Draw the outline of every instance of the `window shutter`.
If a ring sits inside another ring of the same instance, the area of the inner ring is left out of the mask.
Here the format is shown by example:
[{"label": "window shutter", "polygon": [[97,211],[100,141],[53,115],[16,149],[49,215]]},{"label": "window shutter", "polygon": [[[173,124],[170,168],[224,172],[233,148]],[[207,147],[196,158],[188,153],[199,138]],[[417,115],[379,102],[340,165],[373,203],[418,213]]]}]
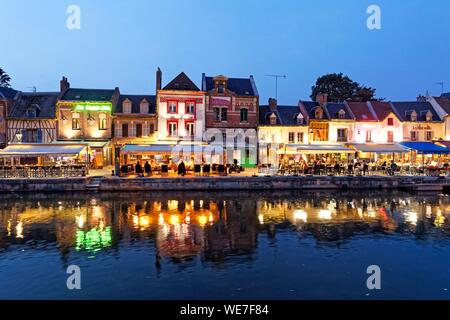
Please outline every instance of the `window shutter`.
[{"label": "window shutter", "polygon": [[122,137],[122,127],[120,123],[118,121],[115,125],[115,137]]},{"label": "window shutter", "polygon": [[142,135],[145,137],[149,136],[149,131],[148,122],[146,122],[143,124],[143,128],[142,131],[143,129]]},{"label": "window shutter", "polygon": [[131,137],[136,137],[136,124],[132,123],[130,124],[131,128]]},{"label": "window shutter", "polygon": [[43,133],[41,129],[38,129],[37,132],[37,141],[38,143],[42,143],[43,141]]}]

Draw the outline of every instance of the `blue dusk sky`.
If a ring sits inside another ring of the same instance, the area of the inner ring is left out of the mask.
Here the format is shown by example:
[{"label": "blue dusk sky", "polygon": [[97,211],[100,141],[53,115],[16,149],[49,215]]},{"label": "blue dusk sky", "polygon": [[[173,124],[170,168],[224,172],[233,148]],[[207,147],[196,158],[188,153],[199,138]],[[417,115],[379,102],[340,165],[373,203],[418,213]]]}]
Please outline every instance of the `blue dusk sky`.
[{"label": "blue dusk sky", "polygon": [[[2,27],[0,64],[13,78],[12,84],[16,89],[28,91],[34,86],[40,91],[58,91],[60,77],[67,76],[73,87],[92,88],[113,88],[119,85],[122,93],[137,94],[155,94],[155,72],[158,65],[163,71],[163,85],[183,70],[200,87],[202,73],[240,77],[254,75],[263,104],[274,94],[274,80],[267,74],[287,74],[287,79],[279,81],[279,103],[296,104],[299,99],[309,99],[311,88],[318,76],[332,72],[341,72],[350,76],[354,80],[377,89],[377,95],[392,100],[414,100],[419,93],[423,94],[428,90],[437,96],[442,92],[438,82],[445,81],[446,92],[450,90],[450,0],[347,0],[343,1],[321,0],[234,0],[223,1],[203,0],[70,0],[0,0]],[[382,30],[369,30],[366,25],[368,5],[380,5]],[[66,29],[67,7],[74,4],[81,8],[81,30]]]}]

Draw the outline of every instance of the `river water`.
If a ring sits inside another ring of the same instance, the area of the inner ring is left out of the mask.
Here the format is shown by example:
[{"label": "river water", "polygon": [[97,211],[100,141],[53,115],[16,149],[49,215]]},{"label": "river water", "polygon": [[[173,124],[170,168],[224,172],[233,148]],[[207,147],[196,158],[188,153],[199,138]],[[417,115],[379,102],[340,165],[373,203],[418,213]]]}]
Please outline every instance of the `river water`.
[{"label": "river water", "polygon": [[[303,192],[143,193],[127,193],[3,195],[0,204],[0,299],[432,299],[450,299],[450,198],[446,195],[414,195],[406,193],[373,191],[357,193]],[[81,273],[81,290],[67,290],[67,267],[77,265]],[[373,265],[379,266],[381,290],[369,290],[367,286],[367,268]]]}]

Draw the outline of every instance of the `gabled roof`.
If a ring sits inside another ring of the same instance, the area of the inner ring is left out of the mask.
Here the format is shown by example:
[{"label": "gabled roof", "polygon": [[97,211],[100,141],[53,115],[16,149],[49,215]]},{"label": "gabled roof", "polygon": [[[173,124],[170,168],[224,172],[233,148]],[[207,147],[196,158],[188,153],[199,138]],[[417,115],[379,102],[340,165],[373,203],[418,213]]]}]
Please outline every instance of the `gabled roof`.
[{"label": "gabled roof", "polygon": [[350,102],[347,102],[348,106],[352,112],[355,117],[355,120],[361,122],[365,122],[378,121],[378,118],[371,106],[365,102],[353,102],[349,101]]},{"label": "gabled roof", "polygon": [[[55,92],[56,93],[20,93],[18,97],[14,101],[12,106],[8,112],[8,118],[34,119],[54,119],[56,116],[56,104],[59,93]],[[36,108],[36,118],[29,118],[27,112],[31,108]]]},{"label": "gabled roof", "polygon": [[371,101],[370,103],[372,107],[372,108],[376,115],[379,121],[383,121],[390,115],[388,114],[394,113],[395,115],[395,111],[392,108],[392,106],[390,102],[376,101]]},{"label": "gabled roof", "polygon": [[[227,83],[227,89],[240,96],[258,96],[258,93],[254,84],[252,76],[249,78],[228,78]],[[205,76],[205,86],[207,87],[201,88],[205,91],[210,91],[214,89],[214,77]]]},{"label": "gabled roof", "polygon": [[[302,103],[306,110],[308,114],[309,119],[316,119],[315,116],[315,110],[320,106],[318,102],[308,101],[300,101],[300,103]],[[327,111],[328,110],[324,109],[323,118],[318,120],[329,120],[329,116]]]},{"label": "gabled roof", "polygon": [[140,106],[141,102],[145,99],[149,104],[149,114],[155,114],[156,112],[156,96],[152,95],[120,95],[119,101],[116,108],[114,113],[123,113],[123,102],[127,99],[131,101],[132,105],[131,113],[136,114],[140,114]]},{"label": "gabled roof", "polygon": [[353,116],[345,103],[338,103],[330,102],[332,103],[327,103],[325,107],[327,110],[330,118],[333,119],[341,119],[339,116],[339,113],[342,109],[345,113],[344,117],[343,119],[350,120],[354,120]]},{"label": "gabled roof", "polygon": [[432,121],[442,121],[432,106],[430,102],[419,102],[415,101],[413,102],[393,102],[392,104],[395,112],[401,121],[410,121],[409,117],[414,110],[417,114],[417,121],[419,122],[426,121],[426,114],[430,111],[432,115]]},{"label": "gabled roof", "polygon": [[200,90],[188,76],[183,72],[181,72],[178,76],[174,78],[171,82],[164,87],[163,90],[169,90],[188,91],[200,91]]},{"label": "gabled roof", "polygon": [[61,100],[66,101],[79,101],[100,102],[110,102],[112,101],[115,90],[105,89],[85,89],[69,88],[64,94]]},{"label": "gabled roof", "polygon": [[449,98],[441,97],[436,97],[435,99],[437,103],[438,103],[447,114],[450,114],[450,96],[449,94]]},{"label": "gabled roof", "polygon": [[446,92],[448,93],[443,93],[441,96],[441,97],[450,99],[450,92]]},{"label": "gabled roof", "polygon": [[15,90],[11,88],[1,87],[0,88],[0,99],[7,99],[9,100],[14,99],[18,91]]},{"label": "gabled roof", "polygon": [[[300,126],[297,122],[297,116],[301,113],[298,106],[294,106],[278,105],[276,110],[272,111],[268,105],[264,105],[259,107],[259,125],[270,125],[270,117],[274,112],[278,120],[276,125],[295,126]],[[307,125],[306,116],[302,114],[304,120],[302,125]]]}]

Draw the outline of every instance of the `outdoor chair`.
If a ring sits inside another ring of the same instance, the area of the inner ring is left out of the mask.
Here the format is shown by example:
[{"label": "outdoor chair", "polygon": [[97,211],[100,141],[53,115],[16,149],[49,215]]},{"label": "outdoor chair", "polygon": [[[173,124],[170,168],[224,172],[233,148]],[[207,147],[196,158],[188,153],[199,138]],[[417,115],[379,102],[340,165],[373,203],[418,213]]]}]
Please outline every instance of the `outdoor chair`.
[{"label": "outdoor chair", "polygon": [[161,168],[161,176],[163,176],[167,177],[168,175],[168,165],[162,165]]},{"label": "outdoor chair", "polygon": [[199,164],[195,164],[197,165],[194,165],[194,174],[195,176],[199,176],[201,173],[201,166]]},{"label": "outdoor chair", "polygon": [[218,165],[218,173],[220,176],[224,176],[228,175],[226,173],[225,166],[223,165]]}]

